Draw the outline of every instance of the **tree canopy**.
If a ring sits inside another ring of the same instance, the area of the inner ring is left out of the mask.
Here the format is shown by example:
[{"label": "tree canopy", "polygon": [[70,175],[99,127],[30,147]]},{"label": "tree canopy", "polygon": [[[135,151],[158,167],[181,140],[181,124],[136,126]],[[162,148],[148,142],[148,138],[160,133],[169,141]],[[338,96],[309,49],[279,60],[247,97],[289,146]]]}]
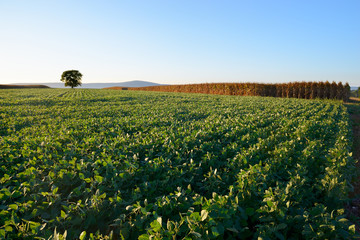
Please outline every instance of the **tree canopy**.
[{"label": "tree canopy", "polygon": [[61,76],[61,81],[65,83],[65,86],[69,86],[72,88],[79,86],[81,86],[81,80],[83,75],[77,70],[66,70],[68,71],[64,71]]}]

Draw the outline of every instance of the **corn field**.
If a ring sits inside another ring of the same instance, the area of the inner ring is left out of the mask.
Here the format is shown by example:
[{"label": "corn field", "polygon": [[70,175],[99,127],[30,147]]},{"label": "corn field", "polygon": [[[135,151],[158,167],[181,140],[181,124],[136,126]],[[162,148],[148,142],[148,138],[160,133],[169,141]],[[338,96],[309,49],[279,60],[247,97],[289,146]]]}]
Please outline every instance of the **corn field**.
[{"label": "corn field", "polygon": [[159,91],[164,92],[173,92],[196,93],[228,95],[253,96],[276,97],[310,99],[336,99],[346,101],[348,101],[350,94],[350,87],[348,83],[344,84],[341,82],[338,83],[325,81],[327,82],[296,82],[277,84],[244,83],[208,83],[196,84],[174,85],[167,85],[133,88],[129,88],[129,90]]}]

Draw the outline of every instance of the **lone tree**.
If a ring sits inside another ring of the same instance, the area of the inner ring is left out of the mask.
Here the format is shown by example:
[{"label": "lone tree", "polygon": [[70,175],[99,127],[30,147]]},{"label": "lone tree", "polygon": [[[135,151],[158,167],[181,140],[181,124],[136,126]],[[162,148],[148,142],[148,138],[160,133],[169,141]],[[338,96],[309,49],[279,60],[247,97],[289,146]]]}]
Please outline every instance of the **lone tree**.
[{"label": "lone tree", "polygon": [[65,86],[71,86],[71,88],[78,87],[76,86],[81,86],[81,79],[83,75],[77,70],[67,70],[69,71],[64,71],[61,76],[61,81],[65,83]]}]

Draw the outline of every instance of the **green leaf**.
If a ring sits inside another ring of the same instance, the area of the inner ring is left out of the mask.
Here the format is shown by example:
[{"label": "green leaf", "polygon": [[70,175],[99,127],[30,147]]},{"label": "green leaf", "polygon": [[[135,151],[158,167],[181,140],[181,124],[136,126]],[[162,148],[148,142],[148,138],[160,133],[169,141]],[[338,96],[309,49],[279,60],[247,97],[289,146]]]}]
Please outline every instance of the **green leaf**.
[{"label": "green leaf", "polygon": [[225,228],[228,230],[235,233],[239,233],[239,231],[235,228]]},{"label": "green leaf", "polygon": [[206,210],[202,210],[201,213],[201,221],[207,220],[206,219],[208,216],[208,211]]},{"label": "green leaf", "polygon": [[95,179],[98,183],[102,183],[104,178],[102,176],[98,175],[97,175],[94,177]]},{"label": "green leaf", "polygon": [[47,223],[45,223],[42,225],[41,226],[39,230],[41,231],[46,227]]},{"label": "green leaf", "polygon": [[61,217],[65,219],[66,218],[66,214],[62,209],[61,211]]},{"label": "green leaf", "polygon": [[270,201],[267,201],[267,205],[270,207],[273,207],[274,205],[274,203]]},{"label": "green leaf", "polygon": [[201,218],[200,214],[198,213],[200,212],[193,212],[190,216],[191,218],[197,222],[202,221]]},{"label": "green leaf", "polygon": [[0,216],[5,216],[9,214],[10,213],[6,210],[2,210],[1,212],[0,210]]},{"label": "green leaf", "polygon": [[89,178],[85,178],[84,181],[88,183],[91,183],[93,181]]},{"label": "green leaf", "polygon": [[12,232],[13,230],[14,229],[10,226],[6,226],[5,229],[6,232]]},{"label": "green leaf", "polygon": [[162,218],[160,217],[158,217],[157,220],[160,225],[161,227],[162,225]]},{"label": "green leaf", "polygon": [[140,209],[143,214],[146,215],[147,214],[147,210],[145,208],[141,207]]},{"label": "green leaf", "polygon": [[42,228],[41,227],[41,223],[32,221],[28,221],[29,224],[31,229],[34,230]]},{"label": "green leaf", "polygon": [[152,229],[154,232],[158,232],[161,228],[162,227],[158,221],[156,220],[154,220],[154,221],[150,223],[150,225]]},{"label": "green leaf", "polygon": [[217,228],[216,227],[212,227],[211,230],[214,236],[216,237],[220,235],[220,234]]},{"label": "green leaf", "polygon": [[352,225],[350,226],[349,227],[349,231],[353,233],[354,235],[356,230],[355,225]]},{"label": "green leaf", "polygon": [[201,238],[202,236],[200,233],[192,231],[193,232],[189,232],[197,238]]},{"label": "green leaf", "polygon": [[215,226],[211,228],[212,232],[215,236],[218,236],[224,233],[224,229],[225,230],[222,224],[220,223],[219,222],[215,228]]},{"label": "green leaf", "polygon": [[79,237],[80,240],[84,240],[86,236],[86,231],[85,231],[81,232],[81,233]]},{"label": "green leaf", "polygon": [[53,189],[52,193],[55,194],[57,193],[58,189],[58,187],[57,187]]},{"label": "green leaf", "polygon": [[10,204],[9,207],[10,208],[13,210],[17,210],[18,208],[19,207],[15,204]]},{"label": "green leaf", "polygon": [[174,223],[168,219],[167,224],[167,229],[168,231],[172,231],[174,227]]},{"label": "green leaf", "polygon": [[100,195],[99,198],[100,199],[105,199],[106,197],[106,193],[104,193]]},{"label": "green leaf", "polygon": [[139,236],[138,240],[149,240],[150,236],[147,234],[143,234]]},{"label": "green leaf", "polygon": [[3,188],[2,191],[2,193],[3,191],[5,195],[9,197],[11,196],[11,192],[6,188]]},{"label": "green leaf", "polygon": [[6,233],[4,229],[0,229],[0,239],[5,239],[5,235]]}]

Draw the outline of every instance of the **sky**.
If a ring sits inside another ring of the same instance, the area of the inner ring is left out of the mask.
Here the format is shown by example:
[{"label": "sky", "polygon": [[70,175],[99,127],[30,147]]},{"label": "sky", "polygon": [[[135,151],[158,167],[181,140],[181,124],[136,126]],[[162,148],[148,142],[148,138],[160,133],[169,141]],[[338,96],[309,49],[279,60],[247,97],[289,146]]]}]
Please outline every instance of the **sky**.
[{"label": "sky", "polygon": [[177,84],[223,82],[250,82],[273,83],[300,81],[326,81],[347,82],[352,86],[360,86],[360,0],[354,0],[231,0],[127,0],[122,1],[76,0],[31,1],[19,0],[0,0],[0,84],[60,82],[62,71],[74,69],[79,70],[83,75],[83,83],[106,82],[117,82],[140,80],[166,84]]}]

